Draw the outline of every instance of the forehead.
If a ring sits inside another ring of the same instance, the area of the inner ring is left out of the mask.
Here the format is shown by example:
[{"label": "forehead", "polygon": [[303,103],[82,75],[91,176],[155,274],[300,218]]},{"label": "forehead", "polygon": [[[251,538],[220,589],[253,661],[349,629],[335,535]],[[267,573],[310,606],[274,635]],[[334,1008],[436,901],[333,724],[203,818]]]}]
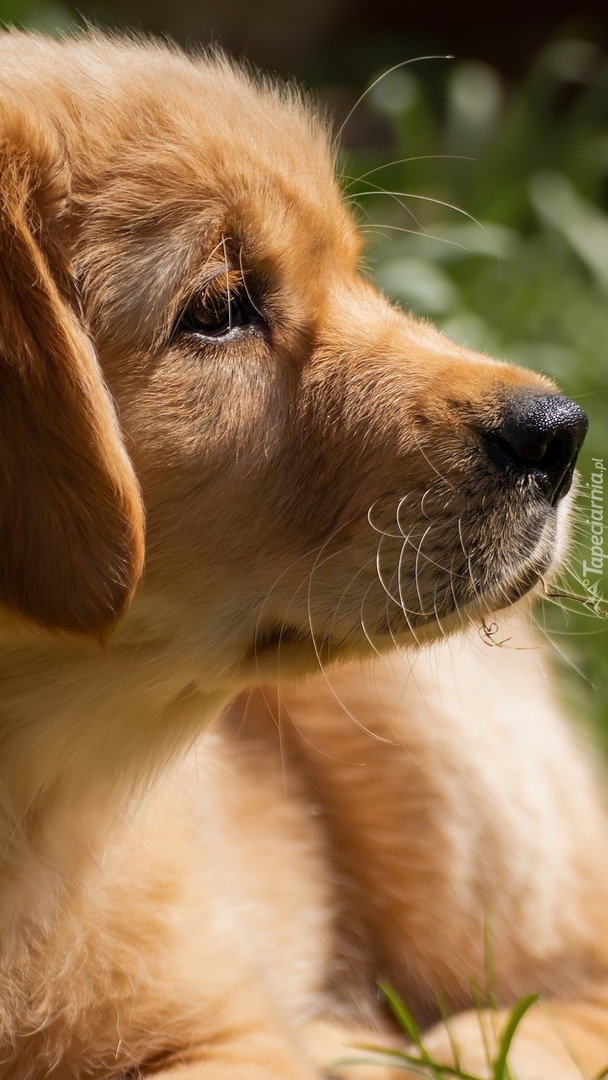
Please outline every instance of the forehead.
[{"label": "forehead", "polygon": [[[359,236],[335,181],[333,156],[325,124],[294,90],[255,80],[220,57],[193,60],[163,50],[134,48],[129,56],[122,51],[102,58],[113,68],[112,94],[100,121],[99,102],[94,116],[83,104],[82,127],[97,133],[89,159],[82,167],[85,233],[105,249],[118,243],[132,302],[148,297],[152,286],[159,300],[209,258],[240,260],[246,270],[257,271],[276,285],[301,292],[314,289],[322,269],[355,268],[360,250]],[[95,145],[104,145],[104,155],[96,154]],[[134,259],[138,268],[128,270]]]}]

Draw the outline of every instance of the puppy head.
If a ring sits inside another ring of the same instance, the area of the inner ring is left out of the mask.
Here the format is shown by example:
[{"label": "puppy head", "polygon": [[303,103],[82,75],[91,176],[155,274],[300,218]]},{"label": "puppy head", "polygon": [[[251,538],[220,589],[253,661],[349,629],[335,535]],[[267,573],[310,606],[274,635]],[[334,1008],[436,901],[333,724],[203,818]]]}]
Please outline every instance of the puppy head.
[{"label": "puppy head", "polygon": [[[219,654],[236,679],[306,670],[321,660],[432,638],[521,597],[555,561],[566,489],[585,421],[543,378],[455,346],[430,327],[394,309],[360,274],[358,233],[338,190],[324,125],[290,92],[255,83],[221,59],[192,61],[167,49],[91,40],[50,46],[30,43],[38,110],[52,130],[60,125],[71,188],[64,235],[53,243],[72,260],[70,282],[78,284],[86,327],[120,418],[122,435],[143,492],[148,524],[147,579],[137,602],[161,625],[170,611],[180,634],[200,658]],[[103,519],[106,545],[109,520],[134,542],[133,485],[107,397],[82,331],[65,315],[89,398],[96,393],[94,430],[91,408],[65,420],[66,440],[53,467],[79,476],[93,500],[80,572]],[[71,509],[56,500],[63,483],[46,492],[66,534],[79,536],[82,505],[70,487]],[[46,427],[65,412],[61,385],[47,391]],[[72,465],[81,445],[89,447],[86,471]],[[67,306],[55,284],[53,318]],[[56,373],[58,349],[53,344],[48,369]],[[18,438],[28,442],[29,418]]]}]

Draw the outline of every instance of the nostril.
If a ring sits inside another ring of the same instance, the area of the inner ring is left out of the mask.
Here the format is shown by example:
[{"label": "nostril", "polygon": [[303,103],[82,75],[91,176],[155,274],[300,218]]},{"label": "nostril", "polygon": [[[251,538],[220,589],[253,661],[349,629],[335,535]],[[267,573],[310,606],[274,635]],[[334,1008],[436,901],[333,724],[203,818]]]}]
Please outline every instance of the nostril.
[{"label": "nostril", "polygon": [[562,435],[558,435],[549,439],[544,449],[538,459],[538,464],[545,468],[550,469],[559,468],[564,460],[569,460],[572,455],[574,447],[573,440],[567,436]]},{"label": "nostril", "polygon": [[561,395],[522,394],[510,400],[504,408],[500,421],[486,436],[490,453],[495,463],[505,470],[517,470],[518,475],[532,476],[553,506],[567,493],[571,484],[575,462],[586,433],[588,424],[585,413],[576,403]]},{"label": "nostril", "polygon": [[522,463],[549,469],[559,468],[564,461],[569,459],[575,451],[575,440],[573,430],[554,435],[545,432],[531,431],[524,427],[518,427],[512,430],[505,428],[499,437],[504,443],[507,451],[513,459],[521,461]]}]

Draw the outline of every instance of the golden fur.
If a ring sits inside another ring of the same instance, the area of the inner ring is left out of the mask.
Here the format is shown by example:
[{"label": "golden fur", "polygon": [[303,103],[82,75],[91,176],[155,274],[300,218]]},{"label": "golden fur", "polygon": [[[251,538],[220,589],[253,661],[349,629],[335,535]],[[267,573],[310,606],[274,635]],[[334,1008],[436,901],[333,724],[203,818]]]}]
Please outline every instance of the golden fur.
[{"label": "golden fur", "polygon": [[[529,1013],[514,1044],[514,1064],[522,1080],[569,1080],[608,1064],[606,827],[592,767],[559,716],[526,630],[513,630],[522,649],[491,649],[477,633],[484,614],[519,600],[559,560],[566,539],[567,499],[555,510],[501,481],[483,454],[482,438],[513,393],[550,389],[541,377],[454,346],[431,327],[395,309],[360,275],[358,232],[336,185],[325,126],[296,92],[254,80],[219,56],[191,59],[168,47],[93,36],[60,42],[9,32],[0,41],[0,311],[2,534],[0,581],[0,1079],[158,1077],[168,1080],[311,1080],[324,1074],[385,1080],[391,1069],[333,1064],[357,1041],[396,1039],[373,987],[382,976],[406,998],[437,1054],[450,1061],[453,1037],[468,1068],[487,1068],[474,987],[503,1006],[537,989],[552,999]],[[223,311],[249,316],[214,338]],[[279,688],[276,680],[306,674],[309,679]],[[448,1009],[451,1035],[438,1020]]]}]

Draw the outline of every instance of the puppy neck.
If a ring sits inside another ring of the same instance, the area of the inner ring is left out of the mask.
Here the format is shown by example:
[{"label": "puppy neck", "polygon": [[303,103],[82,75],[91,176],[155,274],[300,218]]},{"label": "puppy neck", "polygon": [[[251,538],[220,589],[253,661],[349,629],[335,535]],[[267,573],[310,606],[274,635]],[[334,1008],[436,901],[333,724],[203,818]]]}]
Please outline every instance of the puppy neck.
[{"label": "puppy neck", "polygon": [[[121,828],[154,778],[179,757],[211,718],[219,712],[230,693],[229,686],[201,672],[201,660],[187,655],[168,626],[164,634],[132,621],[102,648],[98,643],[53,638],[24,627],[10,637],[6,622],[0,626],[0,679],[3,687],[0,716],[0,931],[17,922],[49,917],[48,904],[79,887],[112,833]],[[36,890],[28,890],[28,882],[36,882]]]}]

